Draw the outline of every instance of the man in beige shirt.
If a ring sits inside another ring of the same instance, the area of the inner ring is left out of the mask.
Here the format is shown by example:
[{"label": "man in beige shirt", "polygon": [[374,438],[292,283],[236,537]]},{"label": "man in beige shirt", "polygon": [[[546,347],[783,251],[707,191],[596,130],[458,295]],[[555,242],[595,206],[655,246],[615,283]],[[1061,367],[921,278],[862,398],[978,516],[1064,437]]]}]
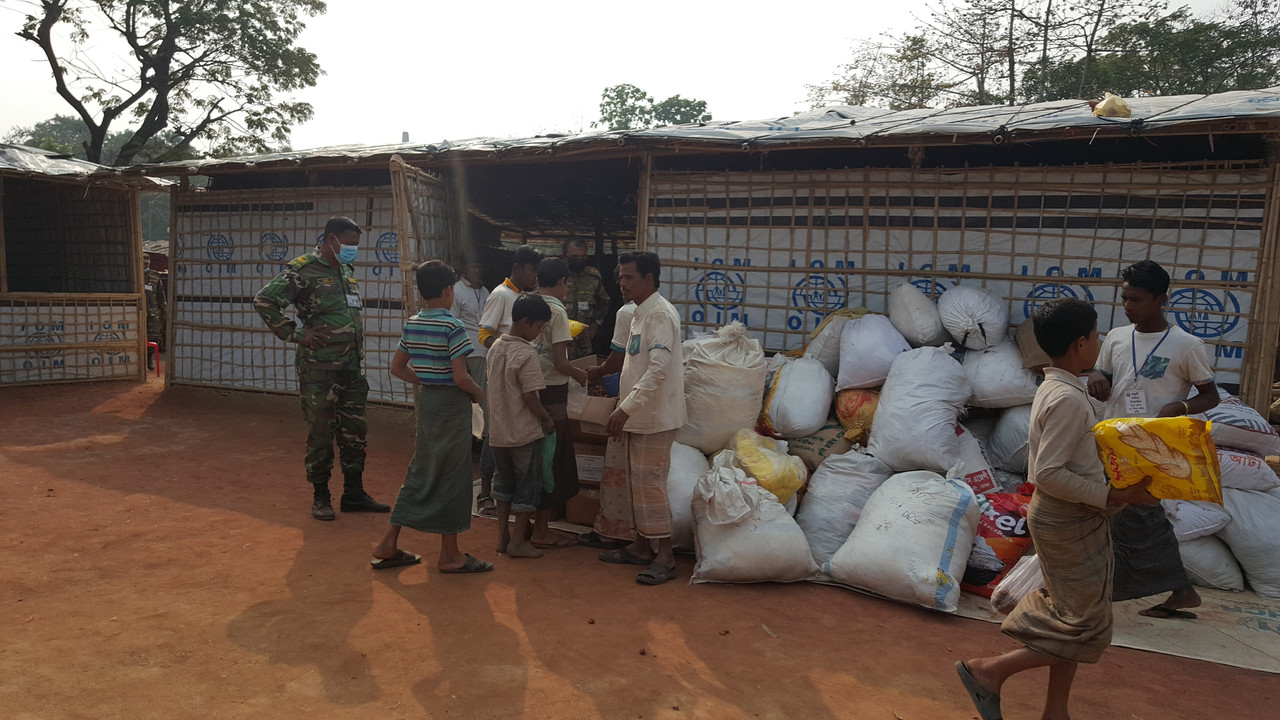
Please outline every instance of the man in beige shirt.
[{"label": "man in beige shirt", "polygon": [[[608,423],[609,434],[622,442],[613,444],[626,456],[618,465],[625,475],[637,537],[629,546],[600,554],[601,561],[647,567],[635,577],[640,584],[660,585],[676,576],[671,537],[671,516],[666,487],[671,447],[677,432],[686,422],[679,317],[674,307],[657,292],[660,285],[660,260],[654,252],[626,253],[619,258],[619,282],[624,300],[637,303],[627,338],[620,381],[620,401]],[[652,540],[657,540],[657,552],[652,551]]]}]

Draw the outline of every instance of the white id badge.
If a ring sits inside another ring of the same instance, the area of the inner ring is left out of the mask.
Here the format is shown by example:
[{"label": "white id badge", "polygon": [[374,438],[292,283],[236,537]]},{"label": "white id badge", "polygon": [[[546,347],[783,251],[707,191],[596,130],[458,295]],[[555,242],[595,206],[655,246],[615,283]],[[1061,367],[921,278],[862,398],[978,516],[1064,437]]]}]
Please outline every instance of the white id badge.
[{"label": "white id badge", "polygon": [[361,307],[361,302],[359,296],[354,294],[347,294],[346,297],[348,306],[353,308],[357,308]]},{"label": "white id badge", "polygon": [[144,285],[144,290],[147,291],[153,291],[154,289],[152,285],[150,284],[146,284],[148,285]]},{"label": "white id badge", "polygon": [[1137,389],[1124,392],[1124,405],[1126,415],[1133,417],[1144,417],[1148,414],[1146,394],[1144,390]]},{"label": "white id badge", "polygon": [[580,301],[577,303],[578,307],[578,311],[581,313],[589,313],[591,308],[589,301]]}]

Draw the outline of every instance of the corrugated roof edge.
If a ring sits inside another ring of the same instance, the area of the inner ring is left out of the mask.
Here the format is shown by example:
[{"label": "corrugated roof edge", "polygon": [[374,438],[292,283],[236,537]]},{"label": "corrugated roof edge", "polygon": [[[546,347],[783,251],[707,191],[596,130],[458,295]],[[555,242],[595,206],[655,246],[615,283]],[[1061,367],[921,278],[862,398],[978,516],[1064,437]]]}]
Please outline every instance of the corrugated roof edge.
[{"label": "corrugated roof edge", "polygon": [[124,168],[129,173],[169,176],[310,165],[362,164],[399,155],[411,162],[432,163],[458,158],[485,159],[609,155],[635,148],[658,150],[743,150],[794,148],[809,146],[906,146],[919,143],[977,145],[1015,140],[1088,139],[1097,136],[1186,133],[1205,123],[1219,123],[1200,132],[1227,134],[1280,130],[1280,90],[1279,86],[1255,91],[1126,99],[1132,110],[1132,118],[1094,117],[1088,100],[1065,100],[1017,106],[982,106],[894,111],[867,107],[833,106],[767,121],[716,121],[643,130],[551,134],[522,138],[477,138],[428,144],[406,143],[331,146],[305,150],[219,159],[206,159]]},{"label": "corrugated roof edge", "polygon": [[144,177],[124,169],[105,166],[38,148],[0,142],[0,175],[24,177],[41,177],[63,180],[73,179],[93,184],[113,184],[135,187],[150,187],[171,185],[172,181],[151,177]]}]

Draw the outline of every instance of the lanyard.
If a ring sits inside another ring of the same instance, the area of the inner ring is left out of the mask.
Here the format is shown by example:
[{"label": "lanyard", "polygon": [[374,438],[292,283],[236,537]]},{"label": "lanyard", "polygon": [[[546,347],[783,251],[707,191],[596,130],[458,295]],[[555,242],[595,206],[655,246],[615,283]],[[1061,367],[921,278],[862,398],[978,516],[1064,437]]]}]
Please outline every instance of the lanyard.
[{"label": "lanyard", "polygon": [[1136,326],[1132,333],[1131,343],[1131,348],[1135,374],[1135,383],[1139,382],[1141,376],[1140,372],[1142,367],[1144,367],[1169,335],[1173,326],[1170,324],[1163,335],[1153,348],[1147,354],[1142,366],[1138,366],[1136,351]]}]

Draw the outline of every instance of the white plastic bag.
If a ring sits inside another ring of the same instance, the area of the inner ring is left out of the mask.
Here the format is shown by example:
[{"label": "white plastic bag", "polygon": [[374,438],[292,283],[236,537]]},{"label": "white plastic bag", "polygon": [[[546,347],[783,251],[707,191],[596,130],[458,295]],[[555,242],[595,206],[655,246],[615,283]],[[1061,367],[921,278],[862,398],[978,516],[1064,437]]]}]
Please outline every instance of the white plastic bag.
[{"label": "white plastic bag", "polygon": [[690,583],[718,582],[729,583],[774,582],[794,582],[810,579],[818,571],[803,533],[794,520],[772,494],[752,482],[742,470],[733,465],[733,451],[724,451],[713,458],[712,469],[696,484],[692,505],[696,526],[697,560]]},{"label": "white plastic bag", "polygon": [[808,470],[801,459],[789,454],[787,441],[775,439],[760,435],[749,429],[737,431],[731,439],[727,449],[734,453],[733,463],[741,469],[756,483],[773,494],[779,502],[788,503],[808,479]]},{"label": "white plastic bag", "polygon": [[693,550],[695,546],[693,521],[691,505],[695,486],[698,480],[709,472],[710,465],[707,459],[699,450],[677,442],[672,444],[667,486],[669,503],[672,516],[672,543],[676,549]]},{"label": "white plastic bag", "polygon": [[1031,405],[1007,408],[1001,415],[988,441],[989,458],[994,466],[1019,474],[1026,474],[1028,470],[1029,438],[1029,430],[1031,414]]},{"label": "white plastic bag", "polygon": [[893,599],[945,612],[956,611],[963,576],[979,518],[978,502],[970,488],[957,478],[946,479],[932,472],[919,471],[895,474],[873,492],[849,538],[823,568],[836,581]]},{"label": "white plastic bag", "polygon": [[833,380],[820,361],[810,358],[800,358],[783,365],[776,374],[767,399],[763,420],[767,428],[783,438],[798,438],[813,435],[826,423],[831,411],[835,393]]},{"label": "white plastic bag", "polygon": [[843,327],[840,345],[840,360],[836,391],[853,388],[860,389],[879,387],[884,381],[894,360],[898,355],[911,349],[908,343],[884,315],[869,314],[847,322]]},{"label": "white plastic bag", "polygon": [[995,589],[992,594],[990,603],[993,610],[1002,614],[1007,614],[1013,610],[1024,596],[1047,586],[1040,569],[1038,555],[1024,555],[1015,565]]},{"label": "white plastic bag", "polygon": [[1164,499],[1161,503],[1163,509],[1172,526],[1176,538],[1179,542],[1183,542],[1217,533],[1232,520],[1222,505],[1210,502],[1175,500]]},{"label": "white plastic bag", "polygon": [[760,414],[765,383],[765,359],[758,340],[750,337],[745,326],[736,321],[719,329],[714,335],[687,344],[689,353],[685,355],[684,378],[685,400],[688,418],[686,425],[679,430],[676,441],[696,448],[704,453],[713,453],[723,449],[731,436],[739,429],[754,427]]},{"label": "white plastic bag", "polygon": [[868,444],[868,452],[899,472],[923,469],[945,474],[954,464],[959,452],[959,443],[955,430],[958,416],[971,393],[969,384],[959,363],[950,356],[950,345],[941,348],[923,347],[898,355],[881,392]]},{"label": "white plastic bag", "polygon": [[1022,367],[1022,356],[1017,346],[1012,341],[1005,341],[981,351],[971,350],[965,353],[963,364],[965,373],[974,388],[970,404],[975,407],[988,408],[1003,408],[1031,404],[1042,378],[1035,373]]},{"label": "white plastic bag", "polygon": [[1225,507],[1232,520],[1217,534],[1228,546],[1242,569],[1248,583],[1258,595],[1269,599],[1280,600],[1280,491],[1260,492],[1223,488]]},{"label": "white plastic bag", "polygon": [[1229,547],[1217,537],[1204,536],[1179,543],[1179,551],[1184,567],[1191,582],[1196,585],[1239,592],[1244,589],[1244,577],[1239,564],[1233,556]]},{"label": "white plastic bag", "polygon": [[[1222,448],[1217,448],[1220,467],[1222,487],[1265,492],[1280,487],[1280,479],[1262,457],[1249,453]],[[1213,424],[1210,430],[1212,436],[1217,424]]]},{"label": "white plastic bag", "polygon": [[933,346],[940,346],[948,342],[950,338],[942,323],[936,303],[912,284],[903,282],[890,291],[888,299],[888,313],[890,321],[912,347]]},{"label": "white plastic bag", "polygon": [[1008,307],[1003,300],[981,288],[966,286],[957,286],[949,289],[940,296],[937,304],[942,324],[959,345],[972,350],[981,350],[1005,341],[1008,327]]},{"label": "white plastic bag", "polygon": [[834,377],[838,374],[842,331],[845,324],[855,317],[866,312],[864,308],[852,309],[846,308],[829,315],[811,335],[812,341],[806,346],[803,357],[816,359],[820,361],[830,374]]},{"label": "white plastic bag", "polygon": [[[1255,410],[1220,387],[1218,388],[1220,403],[1208,412],[1194,417],[1211,421],[1211,434],[1216,446],[1234,448],[1258,454],[1263,456],[1280,454],[1280,436],[1267,420]],[[1199,394],[1194,388],[1192,398]]]},{"label": "white plastic bag", "polygon": [[823,566],[847,540],[871,494],[893,474],[891,469],[879,460],[858,450],[852,450],[846,453],[829,457],[819,466],[810,479],[804,499],[796,518],[808,541],[812,555],[819,566]]}]

